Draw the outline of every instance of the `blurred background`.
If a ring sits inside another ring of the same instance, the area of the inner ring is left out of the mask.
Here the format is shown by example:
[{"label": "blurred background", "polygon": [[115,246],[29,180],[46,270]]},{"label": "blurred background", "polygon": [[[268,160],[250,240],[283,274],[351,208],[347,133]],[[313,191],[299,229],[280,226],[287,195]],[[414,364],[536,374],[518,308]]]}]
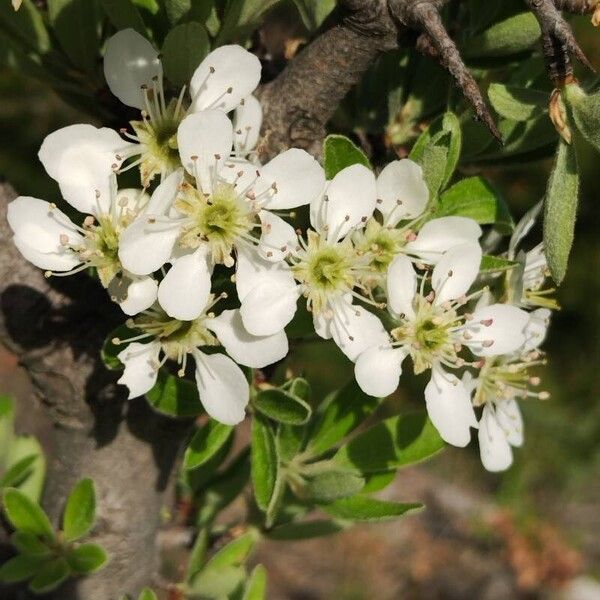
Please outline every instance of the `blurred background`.
[{"label": "blurred background", "polygon": [[[583,153],[582,190],[576,239],[568,274],[557,294],[561,308],[555,315],[547,342],[548,366],[540,372],[550,400],[522,402],[526,428],[525,446],[515,452],[515,463],[508,472],[498,475],[486,473],[481,467],[474,443],[468,450],[451,448],[425,465],[405,471],[385,492],[386,497],[404,500],[424,500],[427,505],[426,513],[397,523],[356,528],[336,536],[294,544],[266,543],[258,557],[270,572],[270,597],[291,600],[436,599],[460,599],[561,598],[571,600],[600,600],[600,317],[599,174],[600,158],[590,147]],[[93,122],[88,115],[77,113],[44,85],[0,65],[0,176],[10,182],[19,194],[36,196],[51,201],[58,199],[56,185],[45,173],[35,155],[45,135],[62,126],[76,122]],[[491,162],[463,168],[482,173],[498,187],[517,218],[542,197],[551,165],[549,156],[533,162],[497,166]],[[283,2],[267,19],[251,41],[255,49],[265,57],[267,73],[276,73],[309,36],[292,7]],[[298,342],[292,363],[285,366],[308,374],[318,397],[351,377],[349,365],[341,356],[336,363],[330,357],[338,351],[332,345]],[[377,160],[390,129],[383,134],[360,124],[349,101],[332,123],[331,130],[352,135]],[[0,390],[16,394],[28,393],[26,380],[9,354],[2,352],[0,366]],[[581,44],[593,64],[600,70],[600,36],[585,17],[572,20]],[[419,402],[417,390],[423,382],[408,382],[383,410],[397,410]],[[404,140],[393,147],[401,155]],[[327,353],[327,361],[317,360]]]}]

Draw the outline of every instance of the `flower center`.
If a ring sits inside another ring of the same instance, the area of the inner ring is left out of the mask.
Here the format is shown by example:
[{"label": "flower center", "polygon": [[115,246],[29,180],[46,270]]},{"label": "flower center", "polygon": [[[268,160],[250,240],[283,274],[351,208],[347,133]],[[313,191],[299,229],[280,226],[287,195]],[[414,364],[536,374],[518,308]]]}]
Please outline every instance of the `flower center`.
[{"label": "flower center", "polygon": [[329,299],[333,296],[350,292],[356,285],[356,272],[358,256],[349,240],[334,244],[329,243],[315,232],[308,231],[308,244],[298,254],[297,260],[293,265],[292,270],[295,278],[305,286],[305,293],[308,299],[307,307],[317,313],[321,312],[326,306]]},{"label": "flower center", "polygon": [[357,250],[369,256],[371,269],[380,274],[385,273],[396,255],[400,252],[402,248],[406,243],[406,233],[399,229],[385,227],[374,219],[370,219],[363,231],[357,233],[354,239]]},{"label": "flower center", "polygon": [[415,319],[405,320],[396,328],[391,331],[392,338],[407,345],[414,365],[414,372],[418,374],[432,367],[434,362],[439,361],[456,366],[458,360],[454,337],[452,334],[452,330],[460,320],[454,309],[435,305],[419,295],[415,297]]},{"label": "flower center", "polygon": [[231,259],[230,255],[236,243],[241,240],[252,241],[250,233],[254,226],[256,215],[246,200],[239,197],[233,185],[228,183],[219,183],[211,196],[206,197],[191,186],[186,186],[182,194],[175,204],[176,209],[189,217],[184,226],[179,240],[181,245],[185,247],[196,248],[203,243],[208,243],[214,261],[218,263],[228,263]]}]

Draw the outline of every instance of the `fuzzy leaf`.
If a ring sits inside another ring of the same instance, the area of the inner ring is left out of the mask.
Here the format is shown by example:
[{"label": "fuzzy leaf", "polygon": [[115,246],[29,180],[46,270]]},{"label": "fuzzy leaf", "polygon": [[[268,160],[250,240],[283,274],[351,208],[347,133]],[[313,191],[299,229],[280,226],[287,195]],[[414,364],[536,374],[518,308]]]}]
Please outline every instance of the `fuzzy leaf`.
[{"label": "fuzzy leaf", "polygon": [[244,593],[242,600],[266,600],[267,572],[263,565],[258,564],[254,569],[250,575]]},{"label": "fuzzy leaf", "polygon": [[214,0],[165,0],[163,1],[169,21],[173,24],[185,21],[196,21],[200,23],[204,23],[209,16],[214,4]]},{"label": "fuzzy leaf", "polygon": [[268,420],[259,414],[255,414],[252,423],[251,446],[251,471],[254,493],[257,504],[262,510],[266,511],[274,491],[278,470],[278,459],[275,438]]},{"label": "fuzzy leaf", "polygon": [[243,565],[250,555],[258,540],[258,532],[255,530],[250,530],[229,543],[219,550],[210,560],[206,565],[205,569],[214,569],[216,570],[231,566],[239,566]]},{"label": "fuzzy leaf", "polygon": [[229,566],[217,569],[213,569],[205,568],[194,576],[190,583],[191,593],[186,596],[191,599],[202,599],[219,600],[230,597],[242,584],[245,578],[245,571],[243,567],[237,566]]},{"label": "fuzzy leaf", "polygon": [[[18,436],[14,438],[6,455],[8,470],[4,477],[8,477],[10,472],[14,477],[16,470],[18,474],[17,480],[12,483],[6,482],[3,486],[19,487],[17,488],[35,502],[39,502],[43,488],[46,471],[46,460],[40,444],[36,438],[32,436]],[[25,459],[30,463],[24,472],[22,471]]]},{"label": "fuzzy leaf", "polygon": [[330,180],[337,174],[345,168],[354,164],[361,164],[369,168],[372,168],[370,161],[363,151],[348,138],[342,135],[332,134],[325,139],[324,146],[324,166],[327,179]]},{"label": "fuzzy leaf", "polygon": [[363,488],[365,481],[361,475],[354,470],[334,468],[326,470],[313,476],[306,477],[306,484],[302,489],[302,496],[320,502],[328,502],[354,495]]},{"label": "fuzzy leaf", "polygon": [[189,22],[177,26],[170,30],[165,39],[162,49],[162,62],[166,77],[177,86],[188,85],[195,70],[208,53],[210,49],[210,44],[206,30],[199,22]]},{"label": "fuzzy leaf", "polygon": [[493,107],[500,116],[516,121],[527,121],[544,113],[547,109],[549,98],[548,93],[541,91],[527,88],[523,88],[496,83],[491,83],[488,89],[488,96]]},{"label": "fuzzy leaf", "polygon": [[253,406],[264,415],[280,423],[292,425],[301,425],[306,423],[310,418],[312,411],[311,407],[302,399],[281,389],[273,388],[259,391],[253,400]]},{"label": "fuzzy leaf", "polygon": [[362,473],[369,473],[393,470],[422,461],[434,455],[444,447],[444,443],[436,429],[431,423],[424,412],[392,417],[381,422],[360,434],[339,449],[334,459],[338,464],[355,468]]},{"label": "fuzzy leaf", "polygon": [[600,91],[588,94],[577,85],[567,85],[563,94],[569,106],[578,129],[585,139],[600,152]]},{"label": "fuzzy leaf", "polygon": [[155,593],[152,589],[146,587],[146,588],[142,589],[138,597],[138,600],[158,600],[158,598]]},{"label": "fuzzy leaf", "polygon": [[183,418],[199,416],[205,412],[200,401],[196,386],[190,381],[172,375],[161,369],[159,372],[157,382],[153,388],[145,395],[151,406],[158,412],[172,417]]},{"label": "fuzzy leaf", "polygon": [[42,565],[35,576],[31,581],[29,585],[29,589],[36,594],[45,594],[55,589],[69,577],[70,573],[70,569],[68,564],[64,558],[58,558]]},{"label": "fuzzy leaf", "polygon": [[480,267],[480,272],[487,273],[506,271],[515,268],[518,264],[518,262],[513,261],[500,257],[488,255],[483,255]]},{"label": "fuzzy leaf", "polygon": [[96,504],[94,482],[90,479],[81,479],[75,486],[68,497],[63,518],[63,532],[66,541],[71,542],[81,538],[87,534],[93,526],[95,519]]},{"label": "fuzzy leaf", "polygon": [[91,543],[87,543],[79,546],[70,550],[67,554],[66,559],[71,569],[78,574],[89,574],[98,571],[106,564],[108,557],[105,551],[101,546]]},{"label": "fuzzy leaf", "polygon": [[214,456],[222,447],[227,441],[233,432],[234,428],[211,419],[202,427],[196,431],[184,454],[183,467],[188,470],[197,468],[204,464]]},{"label": "fuzzy leaf", "polygon": [[552,277],[557,284],[561,283],[566,273],[568,260],[573,241],[579,190],[579,178],[576,152],[574,145],[569,145],[561,139],[558,148],[553,169],[549,179],[544,202],[544,222],[543,227],[545,252]]},{"label": "fuzzy leaf", "polygon": [[424,505],[416,503],[405,504],[405,503],[390,502],[361,495],[341,499],[329,504],[322,506],[322,510],[335,518],[356,521],[378,522],[377,521],[396,519],[409,512],[421,509]]},{"label": "fuzzy leaf", "polygon": [[8,560],[0,566],[0,582],[8,584],[21,582],[28,579],[38,572],[41,566],[40,558],[34,556],[18,555]]},{"label": "fuzzy leaf", "polygon": [[435,217],[454,215],[471,218],[481,224],[496,224],[509,233],[514,225],[506,204],[497,191],[482,177],[476,176],[459,181],[441,195]]},{"label": "fuzzy leaf", "polygon": [[3,499],[4,509],[7,517],[15,529],[36,535],[49,540],[55,540],[55,535],[52,526],[47,516],[40,506],[19,490],[14,488],[8,488],[4,490]]},{"label": "fuzzy leaf", "polygon": [[48,545],[41,541],[39,537],[33,534],[22,531],[15,531],[11,537],[12,544],[16,547],[20,554],[38,558],[50,555],[51,550]]}]

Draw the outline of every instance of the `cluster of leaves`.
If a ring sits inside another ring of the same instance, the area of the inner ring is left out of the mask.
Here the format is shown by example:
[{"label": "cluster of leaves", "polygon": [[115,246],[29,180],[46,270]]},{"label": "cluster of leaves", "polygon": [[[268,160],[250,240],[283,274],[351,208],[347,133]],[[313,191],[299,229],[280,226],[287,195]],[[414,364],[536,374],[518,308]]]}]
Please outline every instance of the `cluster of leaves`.
[{"label": "cluster of leaves", "polygon": [[6,488],[3,493],[3,506],[6,517],[14,529],[11,540],[18,554],[0,567],[0,583],[13,583],[29,581],[29,589],[36,594],[46,593],[54,589],[70,577],[90,574],[103,567],[108,558],[103,548],[95,543],[79,543],[91,530],[95,521],[96,506],[94,484],[90,479],[83,479],[76,484],[66,502],[60,531],[55,530],[48,517],[39,504],[17,488]]},{"label": "cluster of leaves", "polygon": [[44,481],[46,468],[46,461],[38,441],[32,436],[15,435],[14,430],[14,406],[12,398],[2,395],[0,399],[0,490],[9,487],[17,488],[35,502],[39,501]]}]

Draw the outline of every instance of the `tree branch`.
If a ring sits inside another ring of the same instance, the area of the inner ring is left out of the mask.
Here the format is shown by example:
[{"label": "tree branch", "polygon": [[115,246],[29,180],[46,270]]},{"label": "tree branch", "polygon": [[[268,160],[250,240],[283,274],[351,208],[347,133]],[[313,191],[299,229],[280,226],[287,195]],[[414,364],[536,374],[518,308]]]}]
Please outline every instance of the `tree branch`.
[{"label": "tree branch", "polygon": [[43,505],[57,524],[68,493],[80,477],[90,477],[95,481],[98,495],[98,519],[92,538],[104,546],[112,558],[106,568],[91,576],[68,584],[56,592],[56,600],[117,600],[126,592],[133,593],[150,584],[158,564],[155,538],[161,524],[160,516],[178,451],[189,430],[189,423],[166,419],[153,412],[144,399],[127,403],[123,387],[116,385],[116,374],[106,369],[98,356],[102,341],[111,329],[123,321],[123,316],[95,281],[83,275],[45,280],[42,271],[23,260],[12,241],[12,234],[6,221],[6,206],[15,193],[6,185],[0,185],[0,340],[16,353],[29,374],[51,423],[49,439],[44,448],[49,464]]}]

